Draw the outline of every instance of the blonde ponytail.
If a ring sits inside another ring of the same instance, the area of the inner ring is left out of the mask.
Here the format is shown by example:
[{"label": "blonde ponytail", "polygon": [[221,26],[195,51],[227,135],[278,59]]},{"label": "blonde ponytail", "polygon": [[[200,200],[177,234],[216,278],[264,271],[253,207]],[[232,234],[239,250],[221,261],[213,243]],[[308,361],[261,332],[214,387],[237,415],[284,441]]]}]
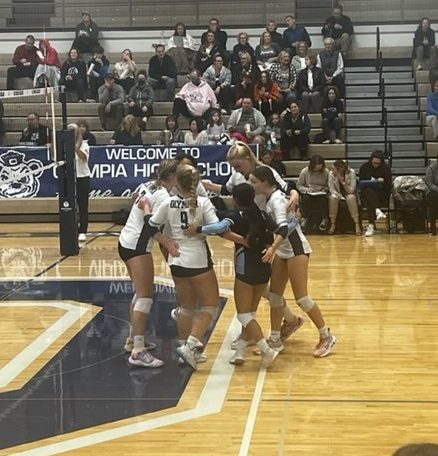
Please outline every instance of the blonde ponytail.
[{"label": "blonde ponytail", "polygon": [[198,206],[197,195],[196,191],[200,180],[200,177],[198,171],[190,165],[180,165],[176,173],[178,186],[183,195],[182,196],[189,198],[190,213],[193,219],[193,223],[197,224],[196,215],[196,210]]}]

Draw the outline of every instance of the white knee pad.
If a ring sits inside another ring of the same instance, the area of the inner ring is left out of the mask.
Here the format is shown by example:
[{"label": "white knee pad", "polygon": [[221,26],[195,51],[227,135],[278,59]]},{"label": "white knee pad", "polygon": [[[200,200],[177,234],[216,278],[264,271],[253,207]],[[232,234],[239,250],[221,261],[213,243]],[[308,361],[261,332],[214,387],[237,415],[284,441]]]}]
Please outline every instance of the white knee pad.
[{"label": "white knee pad", "polygon": [[237,318],[244,328],[250,323],[253,319],[252,313],[248,312],[249,313],[239,313],[237,314]]},{"label": "white knee pad", "polygon": [[307,313],[312,310],[315,305],[315,303],[312,298],[308,295],[301,298],[296,301],[298,305],[303,311]]},{"label": "white knee pad", "polygon": [[213,320],[216,316],[218,308],[213,306],[200,306],[199,311],[201,313],[207,313],[211,315],[211,316]]},{"label": "white knee pad", "polygon": [[256,319],[256,312],[251,312],[251,315],[253,319]]},{"label": "white knee pad", "polygon": [[180,306],[177,314],[182,315],[189,317],[193,317],[194,313],[194,309],[190,309]]},{"label": "white knee pad", "polygon": [[137,298],[134,305],[133,310],[139,312],[146,314],[149,314],[153,303],[153,299],[151,298]]},{"label": "white knee pad", "polygon": [[271,292],[269,292],[269,298],[268,296],[270,306],[273,308],[277,308],[284,307],[285,303],[284,297]]}]

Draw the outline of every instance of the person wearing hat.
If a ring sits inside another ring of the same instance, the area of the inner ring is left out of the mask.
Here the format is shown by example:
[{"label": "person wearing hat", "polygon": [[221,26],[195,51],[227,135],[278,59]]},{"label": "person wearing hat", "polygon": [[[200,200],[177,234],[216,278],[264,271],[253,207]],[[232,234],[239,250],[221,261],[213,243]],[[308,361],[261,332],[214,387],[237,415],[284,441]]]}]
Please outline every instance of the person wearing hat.
[{"label": "person wearing hat", "polygon": [[82,54],[93,54],[97,46],[99,46],[98,38],[99,32],[99,28],[96,23],[92,21],[90,13],[87,11],[83,11],[81,17],[81,21],[76,27],[75,35],[75,39],[72,45],[72,48],[76,48]]},{"label": "person wearing hat", "polygon": [[105,83],[98,88],[99,104],[98,110],[102,128],[104,130],[114,130],[120,126],[124,113],[124,104],[125,94],[123,89],[120,85],[116,84],[113,74],[109,73],[105,79]]}]

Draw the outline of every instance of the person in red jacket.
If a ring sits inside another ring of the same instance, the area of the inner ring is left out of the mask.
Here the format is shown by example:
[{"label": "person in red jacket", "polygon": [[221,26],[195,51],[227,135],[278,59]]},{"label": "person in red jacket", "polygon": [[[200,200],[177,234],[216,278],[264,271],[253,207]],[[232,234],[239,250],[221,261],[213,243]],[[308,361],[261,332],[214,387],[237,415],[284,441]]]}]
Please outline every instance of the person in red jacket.
[{"label": "person in red jacket", "polygon": [[15,51],[12,61],[14,66],[8,68],[7,73],[7,90],[14,90],[14,82],[15,78],[27,77],[33,79],[37,65],[39,64],[39,59],[37,55],[38,50],[34,44],[35,43],[35,39],[33,35],[28,35],[25,40],[25,44],[18,46]]},{"label": "person in red jacket", "polygon": [[37,52],[39,63],[36,69],[34,77],[34,87],[45,87],[45,80],[47,80],[47,85],[51,87],[57,87],[59,84],[61,63],[60,62],[57,51],[51,45],[49,39],[42,39],[39,43],[39,51]]}]

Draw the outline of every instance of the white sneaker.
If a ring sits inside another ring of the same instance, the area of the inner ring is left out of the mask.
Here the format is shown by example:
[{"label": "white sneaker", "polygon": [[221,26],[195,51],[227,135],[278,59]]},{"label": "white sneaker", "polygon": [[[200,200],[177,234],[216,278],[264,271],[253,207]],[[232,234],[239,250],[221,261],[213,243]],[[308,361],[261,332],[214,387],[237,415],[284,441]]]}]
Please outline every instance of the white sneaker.
[{"label": "white sneaker", "polygon": [[378,207],[375,211],[377,220],[381,220],[386,219],[386,216]]},{"label": "white sneaker", "polygon": [[[208,358],[206,353],[205,352],[195,351],[195,356],[197,364],[208,362],[207,361]],[[185,364],[186,364],[184,359],[180,357],[178,357],[178,364],[182,365]]]},{"label": "white sneaker", "polygon": [[148,367],[155,368],[163,366],[164,362],[156,358],[145,350],[137,353],[132,353],[128,360],[128,362],[132,365],[140,367]]},{"label": "white sneaker", "polygon": [[79,233],[78,237],[78,241],[83,242],[87,241],[86,240],[86,234],[84,233]]},{"label": "white sneaker", "polygon": [[[239,334],[239,336],[235,339],[232,342],[230,346],[231,350],[235,350],[237,349],[238,341],[240,340],[241,336],[241,334]],[[247,340],[247,346],[254,345],[257,343],[253,340],[249,340],[248,342]]]},{"label": "white sneaker", "polygon": [[324,140],[323,143],[324,144],[330,144],[330,139],[326,139],[328,140]]},{"label": "white sneaker", "polygon": [[274,360],[275,360],[279,353],[278,351],[271,349],[270,348],[267,352],[263,353],[262,352],[261,366],[262,368],[266,368],[270,365],[271,365]]},{"label": "white sneaker", "polygon": [[197,363],[195,354],[196,350],[191,350],[187,344],[184,345],[176,348],[176,350],[178,355],[188,364],[195,370],[197,370]]},{"label": "white sneaker", "polygon": [[230,364],[238,365],[242,365],[245,361],[245,354],[243,351],[237,350],[236,350],[234,354],[232,356],[229,361]]},{"label": "white sneaker", "polygon": [[374,226],[372,225],[368,225],[368,226],[365,233],[365,237],[369,237],[373,236],[374,232]]},{"label": "white sneaker", "polygon": [[337,138],[333,141],[337,144],[342,144],[342,140],[341,140]]}]

